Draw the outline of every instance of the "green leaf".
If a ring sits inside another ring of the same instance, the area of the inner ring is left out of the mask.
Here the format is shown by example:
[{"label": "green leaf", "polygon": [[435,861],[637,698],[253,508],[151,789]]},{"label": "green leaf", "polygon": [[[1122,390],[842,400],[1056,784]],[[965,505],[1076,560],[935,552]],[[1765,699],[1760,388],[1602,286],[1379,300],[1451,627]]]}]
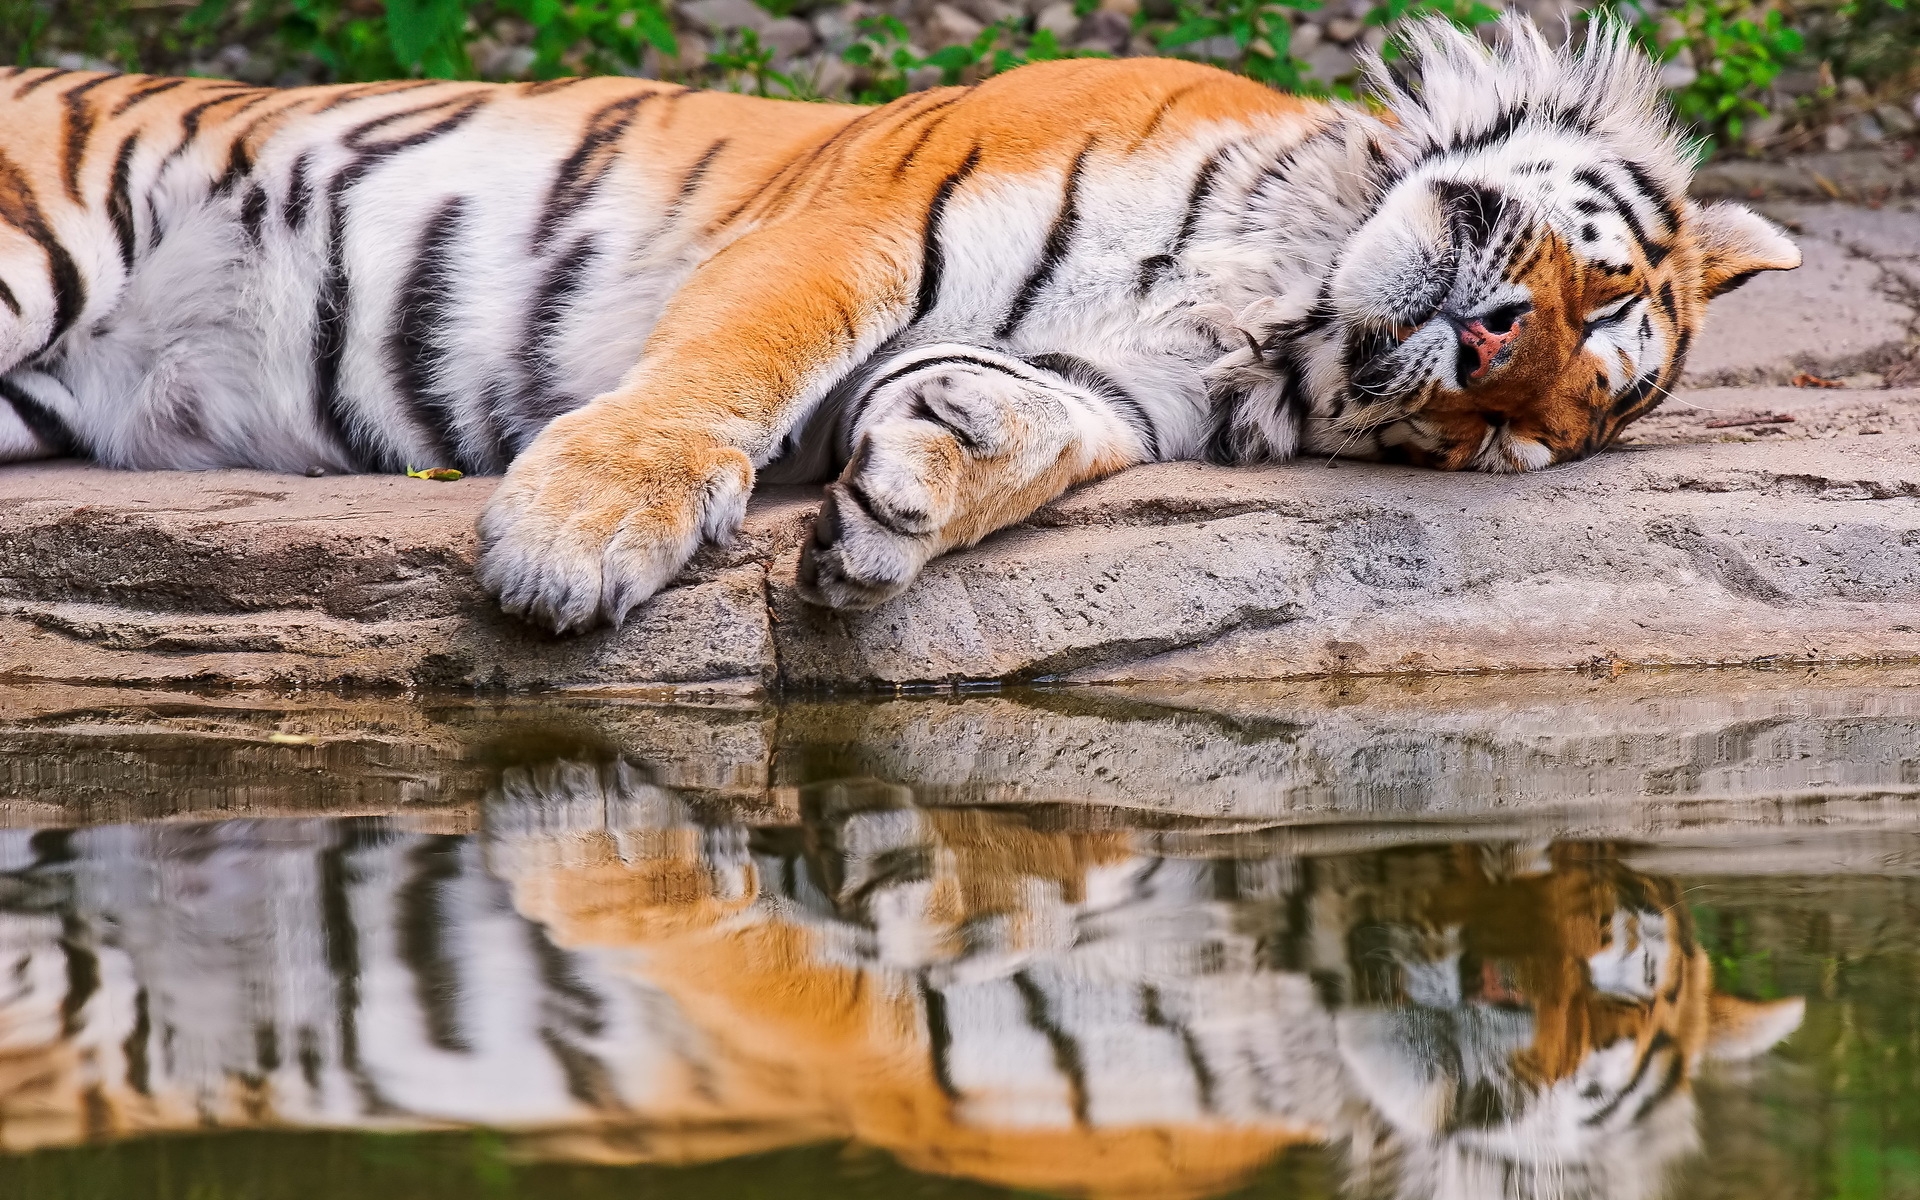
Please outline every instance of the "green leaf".
[{"label": "green leaf", "polygon": [[1188,20],[1163,33],[1156,39],[1159,46],[1164,49],[1179,47],[1208,39],[1220,32],[1221,26],[1217,21],[1205,18],[1197,18]]},{"label": "green leaf", "polygon": [[394,56],[404,66],[417,67],[431,54],[449,54],[449,43],[463,51],[460,44],[466,17],[463,0],[389,0],[387,7],[387,28]]}]

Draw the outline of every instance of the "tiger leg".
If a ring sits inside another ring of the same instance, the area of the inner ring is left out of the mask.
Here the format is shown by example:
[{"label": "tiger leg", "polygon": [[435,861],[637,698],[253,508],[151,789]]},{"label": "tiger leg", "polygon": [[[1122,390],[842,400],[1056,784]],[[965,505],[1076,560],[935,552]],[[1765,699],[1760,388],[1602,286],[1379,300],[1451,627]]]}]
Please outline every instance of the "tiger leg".
[{"label": "tiger leg", "polygon": [[837,609],[868,609],[902,592],[927,562],[947,550],[972,545],[994,531],[1020,520],[1073,485],[1155,457],[1151,426],[1119,389],[1076,379],[1006,356],[961,346],[935,346],[912,356],[926,365],[882,370],[886,383],[874,394],[855,437],[854,451],[840,479],[830,485],[797,571],[800,590],[808,600]]},{"label": "tiger leg", "polygon": [[507,612],[561,632],[619,621],[673,577],[704,540],[725,541],[743,518],[757,468],[777,452],[786,434],[839,379],[912,317],[915,248],[905,237],[865,235],[855,222],[818,220],[759,229],[726,248],[695,273],[668,304],[639,363],[617,389],[553,421],[514,462],[481,518],[479,579]]}]

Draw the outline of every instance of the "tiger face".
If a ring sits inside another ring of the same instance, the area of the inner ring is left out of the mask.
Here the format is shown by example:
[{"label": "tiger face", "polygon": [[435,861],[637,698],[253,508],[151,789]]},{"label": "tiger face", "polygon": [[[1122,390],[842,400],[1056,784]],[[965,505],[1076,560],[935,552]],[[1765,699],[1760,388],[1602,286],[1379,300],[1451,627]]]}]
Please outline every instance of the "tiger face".
[{"label": "tiger face", "polygon": [[[1710,300],[1759,271],[1795,268],[1801,254],[1776,227],[1736,204],[1697,205],[1685,198],[1685,159],[1642,58],[1602,35],[1559,88],[1506,97],[1490,73],[1479,96],[1455,94],[1472,67],[1462,40],[1414,37],[1412,47],[1429,53],[1406,68],[1422,85],[1380,81],[1389,109],[1401,122],[1403,161],[1381,203],[1345,247],[1324,300],[1337,333],[1326,341],[1320,371],[1345,378],[1345,402],[1328,436],[1378,457],[1449,469],[1520,471],[1588,457],[1660,402],[1677,382]],[[1524,77],[1532,57],[1549,54],[1531,30],[1509,25],[1510,57]],[[1436,92],[1447,101],[1444,115],[1427,110]],[[1581,90],[1607,100],[1582,106]]]},{"label": "tiger face", "polygon": [[1690,1082],[1704,1058],[1743,1059],[1767,1049],[1798,1027],[1805,1007],[1799,998],[1757,1003],[1715,991],[1707,953],[1699,944],[1678,882],[1633,871],[1603,845],[1559,844],[1536,863],[1501,861],[1483,849],[1402,854],[1401,873],[1422,882],[1369,897],[1348,936],[1351,990],[1335,1020],[1340,1054],[1356,1085],[1403,1142],[1397,1194],[1428,1197],[1516,1195],[1647,1197],[1660,1194],[1668,1166],[1695,1145]]}]

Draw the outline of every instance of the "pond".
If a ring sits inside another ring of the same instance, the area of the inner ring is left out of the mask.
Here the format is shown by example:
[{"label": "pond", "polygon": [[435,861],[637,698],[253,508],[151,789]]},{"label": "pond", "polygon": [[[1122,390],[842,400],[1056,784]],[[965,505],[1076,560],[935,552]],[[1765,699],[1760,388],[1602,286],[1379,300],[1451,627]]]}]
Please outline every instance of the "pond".
[{"label": "pond", "polygon": [[1920,674],[1740,672],[959,692],[876,700],[658,702],[644,697],[399,698],[0,687],[0,1196],[38,1200],[710,1197],[1920,1197]]}]

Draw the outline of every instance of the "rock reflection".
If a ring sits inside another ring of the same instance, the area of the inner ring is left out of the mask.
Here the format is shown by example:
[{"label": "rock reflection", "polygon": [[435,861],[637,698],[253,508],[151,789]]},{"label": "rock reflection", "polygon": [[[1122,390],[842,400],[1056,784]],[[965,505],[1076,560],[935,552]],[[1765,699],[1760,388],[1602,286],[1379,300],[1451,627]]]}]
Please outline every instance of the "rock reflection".
[{"label": "rock reflection", "polygon": [[1102,1195],[1201,1196],[1224,1192],[1291,1145],[1331,1143],[1348,1164],[1350,1193],[1373,1196],[1654,1196],[1696,1141],[1689,1083],[1703,1057],[1760,1054],[1798,1025],[1798,1000],[1756,1004],[1718,994],[1675,882],[1631,869],[1607,843],[1465,843],[1302,857],[1225,828],[1083,807],[921,807],[906,788],[868,781],[806,787],[795,811],[744,809],[658,785],[643,765],[562,759],[501,772],[480,835],[423,834],[378,817],[0,832],[0,1142],[10,1149],[207,1126],[393,1128],[480,1124],[515,1131],[534,1154],[592,1161],[691,1161],[842,1138],[884,1149],[915,1169],[1030,1189]]}]

